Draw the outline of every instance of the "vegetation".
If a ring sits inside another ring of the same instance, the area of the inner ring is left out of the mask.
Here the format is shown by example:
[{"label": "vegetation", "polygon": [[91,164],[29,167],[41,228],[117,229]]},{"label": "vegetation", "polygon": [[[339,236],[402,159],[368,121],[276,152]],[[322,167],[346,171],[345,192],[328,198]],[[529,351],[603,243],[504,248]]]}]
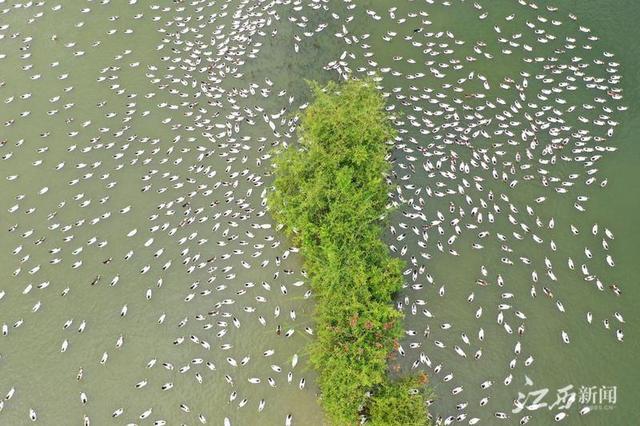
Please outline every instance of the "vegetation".
[{"label": "vegetation", "polygon": [[322,403],[330,420],[336,425],[354,425],[365,415],[373,425],[424,425],[428,423],[424,398],[425,376],[395,380],[389,379],[388,364],[402,334],[402,314],[393,307],[392,298],[402,285],[401,262],[391,257],[381,238],[383,221],[387,215],[388,191],[385,174],[389,172],[388,151],[395,132],[384,109],[383,98],[370,81],[352,80],[341,85],[330,83],[325,87],[311,84],[315,100],[305,111],[300,130],[300,145],[280,152],[275,161],[275,188],[269,197],[269,207],[276,220],[284,224],[287,233],[301,249],[317,301],[316,316],[317,338],[311,346],[311,362],[318,371]]}]

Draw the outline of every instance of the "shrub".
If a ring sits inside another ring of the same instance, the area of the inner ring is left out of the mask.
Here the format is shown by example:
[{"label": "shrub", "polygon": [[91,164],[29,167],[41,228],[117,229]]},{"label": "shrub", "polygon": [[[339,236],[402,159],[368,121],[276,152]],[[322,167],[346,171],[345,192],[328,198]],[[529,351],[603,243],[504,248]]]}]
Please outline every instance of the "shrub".
[{"label": "shrub", "polygon": [[426,409],[422,392],[411,394],[408,389],[418,383],[415,379],[389,381],[387,360],[402,334],[401,324],[402,316],[391,304],[394,295],[402,286],[401,262],[391,257],[381,237],[383,220],[387,217],[388,189],[384,176],[391,169],[387,159],[389,144],[396,134],[385,111],[383,98],[370,81],[351,80],[341,85],[330,83],[324,87],[311,83],[315,101],[304,111],[300,132],[300,145],[280,152],[275,159],[274,191],[268,197],[268,206],[275,219],[284,225],[285,232],[301,249],[317,301],[315,317],[318,337],[311,346],[311,362],[318,371],[323,406],[333,424],[354,425],[364,415],[377,425],[423,425],[427,423]]}]

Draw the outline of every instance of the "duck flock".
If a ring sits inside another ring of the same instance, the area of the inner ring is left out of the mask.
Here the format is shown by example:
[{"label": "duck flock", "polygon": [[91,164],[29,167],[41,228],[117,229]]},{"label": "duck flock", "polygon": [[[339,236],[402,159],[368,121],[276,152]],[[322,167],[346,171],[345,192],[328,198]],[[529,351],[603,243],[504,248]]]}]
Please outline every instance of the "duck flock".
[{"label": "duck flock", "polygon": [[[603,328],[614,346],[624,341],[624,317],[619,307],[625,284],[610,280],[615,236],[605,224],[584,225],[591,194],[607,185],[598,163],[616,149],[614,133],[624,112],[620,65],[595,34],[568,11],[537,1],[495,1],[201,0],[162,2],[91,0],[63,2],[0,2],[0,62],[2,209],[2,281],[0,285],[0,423],[15,424],[322,424],[312,370],[308,365],[305,347],[313,337],[313,296],[297,249],[286,241],[267,211],[273,150],[295,144],[300,113],[310,102],[302,78],[335,79],[370,78],[381,88],[398,134],[392,143],[389,206],[394,208],[386,237],[392,252],[406,261],[405,284],[396,304],[406,317],[406,334],[390,364],[399,371],[427,371],[436,394],[429,410],[435,424],[523,424],[589,414],[590,406],[538,411],[517,398],[536,361],[554,355],[537,351],[527,338],[542,318],[530,318],[529,307],[544,309],[567,326],[548,337],[558,349]],[[608,314],[572,307],[576,291],[597,295]],[[446,269],[466,261],[478,266],[475,276],[462,280]],[[490,361],[491,377],[458,374]],[[514,399],[490,399],[506,392]],[[449,298],[457,310],[444,309]]]}]

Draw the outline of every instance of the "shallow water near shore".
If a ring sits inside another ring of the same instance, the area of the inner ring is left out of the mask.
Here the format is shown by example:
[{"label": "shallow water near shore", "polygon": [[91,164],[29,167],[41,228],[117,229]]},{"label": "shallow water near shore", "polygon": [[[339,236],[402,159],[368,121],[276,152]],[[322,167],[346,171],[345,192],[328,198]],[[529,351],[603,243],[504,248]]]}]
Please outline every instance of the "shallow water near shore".
[{"label": "shallow water near shore", "polygon": [[[40,7],[14,8],[0,16],[2,32],[0,70],[1,121],[16,120],[2,129],[0,155],[12,154],[0,163],[2,177],[0,259],[0,323],[8,325],[8,335],[0,337],[0,396],[16,388],[0,413],[0,425],[31,424],[29,409],[35,410],[40,424],[81,424],[85,415],[95,424],[149,424],[161,418],[172,424],[199,424],[200,413],[212,424],[283,424],[288,413],[299,426],[324,424],[313,373],[306,356],[313,303],[299,253],[292,252],[261,203],[272,173],[266,153],[296,138],[283,136],[291,126],[276,119],[279,138],[257,113],[255,126],[240,121],[233,137],[208,135],[227,131],[228,113],[258,104],[271,115],[286,107],[291,115],[310,95],[304,81],[338,79],[337,73],[322,68],[348,48],[334,36],[342,23],[328,18],[328,11],[305,9],[310,26],[330,22],[324,33],[302,41],[298,54],[292,49],[300,30],[287,18],[300,15],[287,4],[276,9],[280,17],[264,28],[259,52],[239,68],[243,75],[211,82],[231,91],[259,81],[258,94],[214,106],[194,97],[208,73],[178,68],[191,53],[171,50],[181,46],[162,39],[187,27],[206,23],[195,19],[221,11],[213,1],[203,12],[185,2],[152,8],[146,3],[82,1],[53,12],[54,2]],[[549,388],[546,401],[553,404],[559,387],[617,386],[617,399],[611,408],[579,416],[576,401],[562,425],[631,425],[640,415],[634,363],[639,347],[634,303],[640,295],[637,288],[640,193],[638,181],[640,118],[640,34],[640,3],[602,0],[557,3],[562,13],[572,12],[600,38],[593,56],[604,50],[616,54],[627,111],[615,114],[620,124],[608,144],[619,148],[597,162],[599,179],[608,178],[607,187],[578,185],[577,191],[588,195],[587,212],[577,212],[571,200],[538,183],[523,183],[514,189],[494,181],[488,171],[472,171],[486,178],[486,189],[505,194],[517,206],[533,205],[545,224],[553,216],[556,226],[535,231],[542,239],[555,241],[558,252],[530,241],[513,241],[513,248],[540,265],[548,255],[559,281],[552,288],[567,310],[562,314],[542,292],[542,281],[536,299],[529,296],[531,268],[519,262],[502,266],[499,244],[472,251],[476,232],[464,233],[456,242],[460,257],[434,251],[425,266],[435,285],[420,276],[423,289],[411,290],[411,276],[397,300],[406,314],[405,328],[419,332],[401,342],[408,354],[391,361],[408,374],[420,351],[444,368],[439,374],[425,367],[437,398],[430,410],[435,416],[457,414],[456,405],[468,401],[467,416],[482,418],[481,424],[515,424],[524,413],[511,413],[517,393]],[[348,31],[356,34],[369,33],[375,59],[383,65],[396,56],[417,57],[414,48],[398,39],[388,43],[380,39],[389,31],[412,35],[410,24],[386,19],[376,26],[367,16],[367,9],[382,14],[396,5],[398,16],[417,10],[428,11],[435,30],[452,30],[458,38],[494,44],[493,22],[515,11],[532,20],[539,13],[509,1],[484,2],[491,18],[481,24],[468,1],[449,8],[420,2],[362,1],[350,12],[341,1],[328,4],[340,16],[354,15]],[[601,242],[590,233],[594,222],[614,233],[609,250],[617,264],[610,269],[602,256],[591,263],[605,284],[619,283],[623,296],[599,291],[567,267],[566,257],[580,258],[586,245],[595,252]],[[501,292],[513,292],[518,310],[527,314],[526,333],[520,339],[496,324]],[[493,82],[518,73],[521,65],[517,54],[504,61],[479,61],[474,68]],[[426,199],[424,212],[430,217],[466,203],[463,196]],[[451,349],[462,332],[473,338],[481,327],[487,335],[461,358]],[[388,244],[409,247],[402,259],[421,258],[416,236],[408,229],[404,243],[387,231]],[[231,12],[198,30],[208,41],[215,30],[229,31],[235,18]],[[475,285],[481,265],[504,277],[505,287]],[[554,424],[555,410],[533,410],[531,424]],[[412,84],[402,77],[385,74],[380,86],[387,90]],[[491,227],[491,232],[508,235],[515,229],[502,214]],[[616,342],[614,311],[624,314],[624,343]],[[409,182],[435,188],[434,180],[418,169]],[[411,313],[411,303],[424,299],[433,318]],[[514,369],[508,369],[516,340],[522,340],[523,355]],[[403,151],[398,146],[392,153],[396,175],[403,176]],[[393,212],[388,224],[401,231],[403,205]],[[403,62],[394,66],[406,76],[419,68]],[[259,96],[266,77],[272,82],[271,96]],[[224,126],[206,130],[198,125],[208,118]],[[195,42],[198,32],[185,30],[178,39]],[[353,70],[367,63],[361,54],[348,63]],[[429,137],[410,129],[419,143],[429,144]],[[562,30],[575,36],[578,26],[567,22]],[[570,102],[587,102],[587,96],[577,92]],[[539,207],[531,201],[542,194],[549,198]],[[572,337],[568,346],[560,338],[562,329]],[[495,382],[488,391],[479,386],[485,379]],[[509,413],[509,419],[496,420],[495,411]],[[521,364],[527,355],[536,357],[532,366]],[[475,362],[473,352],[481,347],[485,355]],[[464,386],[462,394],[451,396],[453,386]],[[446,351],[433,345],[434,339],[447,343]],[[503,387],[505,375],[513,373],[513,383]],[[594,324],[587,325],[585,312],[593,312]],[[570,223],[582,231],[578,237],[571,235]],[[456,83],[452,74],[436,84]],[[473,309],[466,300],[472,290],[475,294]],[[610,318],[612,330],[604,329],[602,319]],[[481,319],[474,316],[478,305],[485,309]],[[490,395],[488,404],[481,408],[477,401]],[[122,416],[112,419],[113,411],[124,408]],[[453,381],[442,381],[448,372],[454,372]],[[31,56],[21,59],[25,43]],[[257,410],[261,399],[267,401],[263,412]],[[201,102],[194,108],[180,103]],[[43,15],[27,23],[40,10]]]}]

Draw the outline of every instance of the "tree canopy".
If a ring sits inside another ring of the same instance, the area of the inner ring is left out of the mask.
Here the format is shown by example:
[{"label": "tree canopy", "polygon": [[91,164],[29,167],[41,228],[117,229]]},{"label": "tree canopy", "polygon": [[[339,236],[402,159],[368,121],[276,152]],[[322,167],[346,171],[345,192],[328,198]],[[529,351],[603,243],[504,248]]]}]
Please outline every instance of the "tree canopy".
[{"label": "tree canopy", "polygon": [[383,98],[371,81],[351,80],[342,84],[330,83],[323,87],[311,82],[314,100],[304,112],[299,133],[299,144],[279,152],[275,160],[274,190],[269,195],[268,206],[275,219],[284,225],[285,232],[301,249],[317,301],[315,317],[317,336],[311,348],[311,362],[318,372],[322,404],[330,420],[337,425],[354,425],[364,416],[374,425],[428,425],[424,394],[425,376],[391,381],[388,372],[388,358],[397,346],[402,333],[402,315],[392,304],[393,296],[402,287],[401,261],[390,256],[382,237],[383,225],[388,213],[388,186],[384,176],[391,170],[387,157],[395,131],[385,110]]}]

